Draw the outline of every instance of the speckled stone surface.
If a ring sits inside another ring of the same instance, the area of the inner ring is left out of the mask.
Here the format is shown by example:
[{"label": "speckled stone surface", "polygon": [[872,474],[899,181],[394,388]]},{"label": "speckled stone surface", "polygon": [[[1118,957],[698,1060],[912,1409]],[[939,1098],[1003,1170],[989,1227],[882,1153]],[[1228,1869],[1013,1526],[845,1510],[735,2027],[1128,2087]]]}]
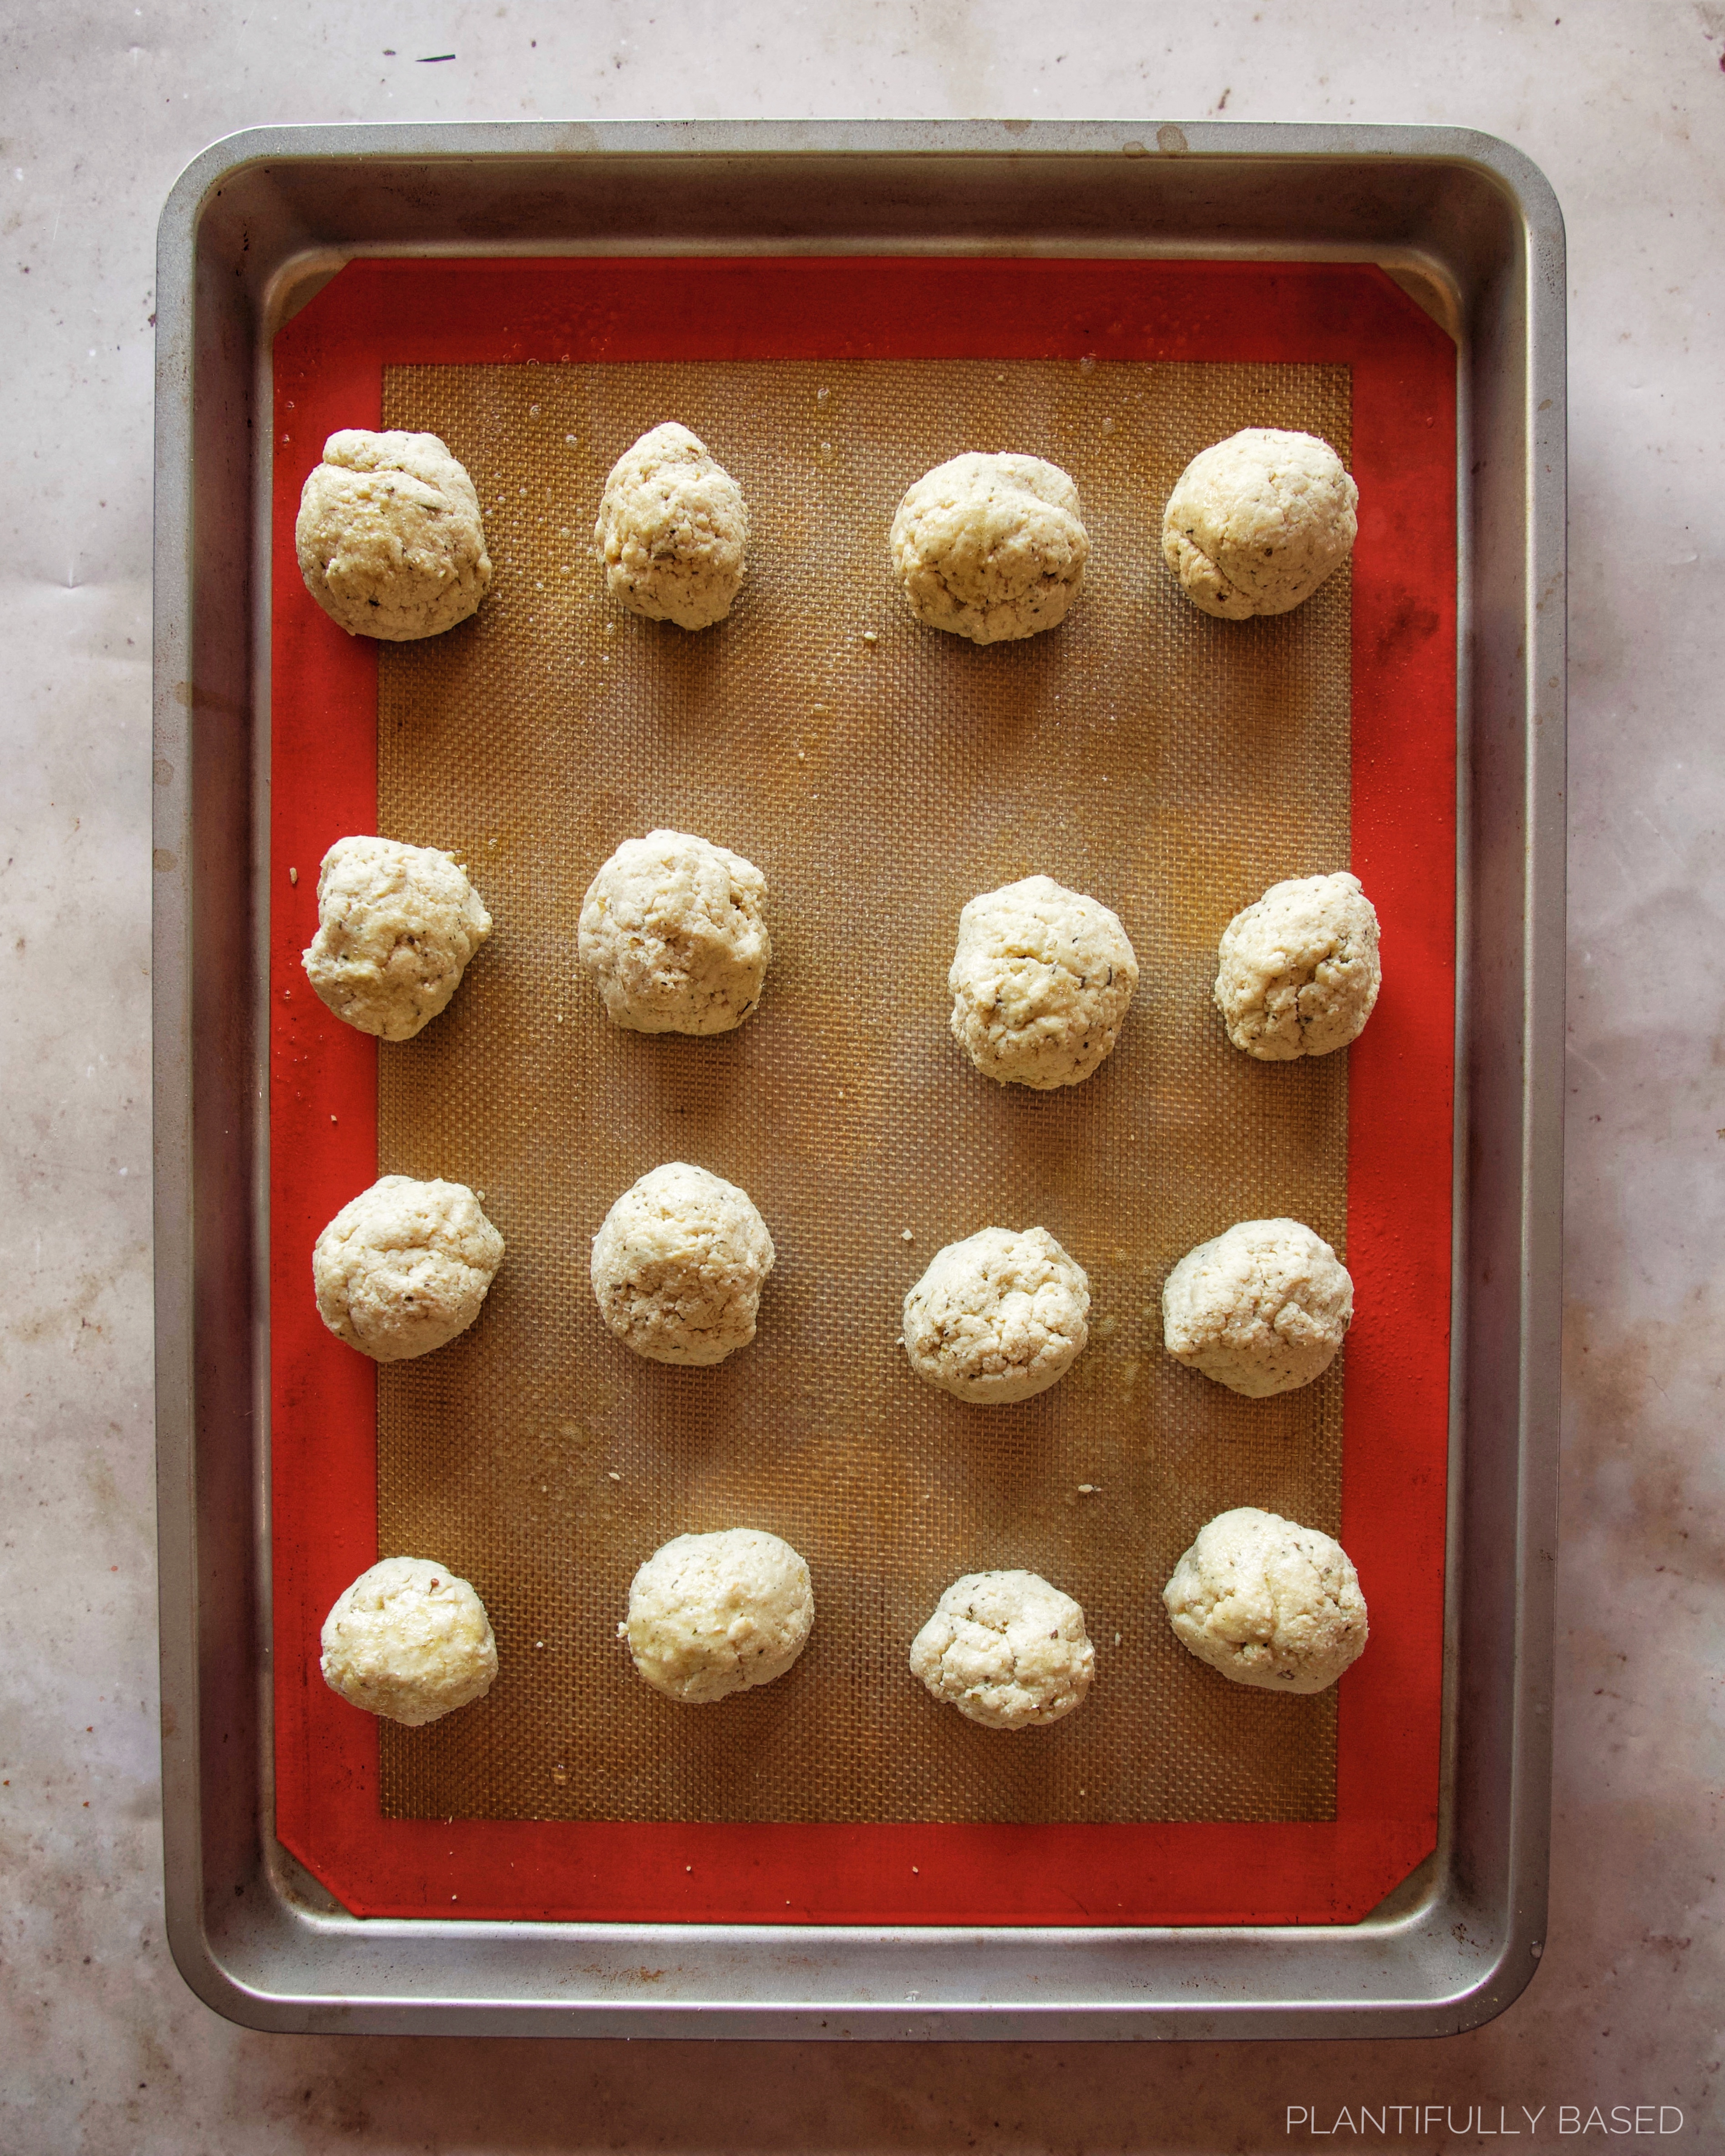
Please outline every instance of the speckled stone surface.
[{"label": "speckled stone surface", "polygon": [[[590,0],[261,7],[24,0],[0,18],[0,567],[8,654],[0,706],[0,2148],[9,2156],[307,2151],[1256,2151],[1302,2145],[1286,2112],[1399,2105],[1402,2133],[1322,2143],[1437,2151],[1558,2146],[1563,2107],[1661,2106],[1666,2132],[1567,2136],[1577,2148],[1718,2148],[1722,1675],[1725,1671],[1725,888],[1720,680],[1725,670],[1725,403],[1718,390],[1725,258],[1725,6],[1656,0],[1212,5],[1193,11],[1111,0],[1051,10],[1019,0],[607,4]],[[1572,246],[1573,596],[1569,1302],[1554,1874],[1548,1951],[1533,1987],[1495,2025],[1445,2042],[1174,2046],[708,2046],[259,2037],[220,2022],[185,1990],[162,1946],[157,1822],[150,1348],[148,572],[153,223],[175,172],[211,139],[265,120],[799,115],[1204,117],[1459,122],[1510,138],[1544,167],[1565,208]]]}]

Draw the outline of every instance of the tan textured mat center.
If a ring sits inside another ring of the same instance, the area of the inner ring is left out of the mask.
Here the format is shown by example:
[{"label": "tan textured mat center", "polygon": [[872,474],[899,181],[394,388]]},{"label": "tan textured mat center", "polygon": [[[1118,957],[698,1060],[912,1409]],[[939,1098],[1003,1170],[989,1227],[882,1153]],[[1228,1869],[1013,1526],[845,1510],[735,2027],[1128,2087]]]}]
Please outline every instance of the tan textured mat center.
[{"label": "tan textured mat center", "polygon": [[[497,924],[450,1009],[413,1043],[381,1047],[381,1170],[461,1179],[480,1189],[509,1251],[478,1327],[443,1353],[379,1370],[380,1551],[434,1556],[476,1583],[497,1630],[501,1674],[486,1701],[418,1731],[382,1725],[382,1808],[390,1815],[722,1820],[1304,1820],[1333,1815],[1335,1695],[1288,1699],[1229,1686],[1173,1640],[1158,1595],[1175,1558],[1208,1517],[1243,1502],[1339,1529],[1342,1372],[1271,1402],[1245,1402],[1172,1363],[1160,1348],[1160,1282],[1186,1248],[1243,1217],[1291,1214],[1344,1247],[1348,1059],[1269,1067],[1230,1049],[1209,1000],[1219,929],[1271,880],[1347,865],[1349,834],[1349,592],[1345,571],[1292,615],[1240,625],[1209,620],[1183,600],[1160,562],[1160,506],[1191,454],[1245,424],[1307,429],[1348,454],[1348,370],[1286,364],[775,363],[389,368],[384,424],[440,434],[479,485],[496,581],[477,619],[439,639],[381,649],[379,829],[463,853]],[[575,955],[580,900],[613,847],[659,824],[698,833],[747,856],[766,874],[774,957],[758,1014],[718,1039],[644,1038],[612,1028]],[[964,900],[1035,871],[1094,895],[1122,915],[1142,973],[1118,1050],[1085,1085],[1042,1096],[983,1080],[949,1038],[946,974]],[[1058,631],[984,650],[914,624],[890,580],[885,531],[908,482],[962,448],[1029,449],[1073,473],[1093,546],[1083,598]],[[681,1158],[745,1187],[778,1245],[755,1343],[709,1372],[641,1363],[603,1327],[588,1282],[590,1240],[612,1200],[649,1167]],[[733,1525],[771,1528],[808,1558],[819,1609],[809,1648],[783,1681],[714,1707],[674,1706],[640,1682],[614,1635],[634,1568],[670,1535]],[[1058,1387],[1019,1407],[966,1408],[915,1379],[897,1343],[901,1299],[939,1246],[983,1226],[1043,1224],[1089,1271],[1091,1345]],[[693,427],[742,485],[752,511],[751,578],[728,623],[695,636],[610,603],[590,556],[592,522],[610,462],[644,428],[672,416]],[[996,1734],[935,1705],[906,1670],[908,1643],[955,1575],[1005,1565],[1039,1571],[1083,1604],[1098,1660],[1090,1700],[1055,1728]]]}]

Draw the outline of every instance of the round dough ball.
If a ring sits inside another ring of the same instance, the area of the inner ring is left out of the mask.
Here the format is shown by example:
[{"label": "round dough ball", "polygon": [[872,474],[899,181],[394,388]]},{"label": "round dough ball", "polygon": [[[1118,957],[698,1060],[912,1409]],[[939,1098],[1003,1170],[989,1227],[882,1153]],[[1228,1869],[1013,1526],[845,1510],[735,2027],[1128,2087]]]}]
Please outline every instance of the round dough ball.
[{"label": "round dough ball", "polygon": [[380,1363],[410,1359],[441,1348],[468,1328],[477,1316],[504,1255],[504,1240],[483,1212],[473,1191],[461,1183],[388,1174],[344,1206],[318,1237],[313,1253],[314,1285],[319,1312],[328,1328],[347,1344]]},{"label": "round dough ball", "polygon": [[912,1368],[923,1380],[974,1404],[1009,1404],[1032,1398],[1055,1383],[1087,1343],[1088,1277],[1046,1229],[1038,1225],[1019,1234],[992,1226],[940,1250],[903,1302],[903,1342]]},{"label": "round dough ball", "polygon": [[1232,620],[1286,613],[1302,603],[1348,558],[1356,537],[1358,488],[1328,443],[1303,432],[1247,428],[1199,454],[1185,469],[1168,501],[1163,521],[1163,556],[1194,603],[1209,615]]},{"label": "round dough ball", "polygon": [[1063,470],[1039,458],[1022,454],[964,453],[933,469],[906,490],[894,516],[890,541],[894,568],[911,613],[926,625],[964,636],[980,644],[1023,638],[1058,626],[1079,594],[1089,548],[1076,484]]},{"label": "round dough ball", "polygon": [[640,1676],[668,1697],[688,1703],[706,1703],[772,1681],[787,1672],[803,1651],[814,1620],[814,1604],[808,1567],[800,1555],[782,1538],[765,1531],[740,1528],[677,1537],[658,1549],[638,1570],[631,1584],[627,1620],[618,1627]]},{"label": "round dough ball", "polygon": [[586,893],[579,920],[578,956],[596,982],[613,1023],[646,1033],[715,1034],[735,1028],[756,1008],[773,950],[764,917],[765,878],[751,862],[697,836],[657,829],[643,839],[625,841],[600,869]]},{"label": "round dough ball", "polygon": [[1280,881],[1232,920],[1220,938],[1214,998],[1233,1045],[1260,1060],[1280,1060],[1329,1053],[1348,1045],[1362,1032],[1376,1004],[1380,987],[1378,917],[1357,878],[1347,872]]},{"label": "round dough ball", "polygon": [[590,1276],[599,1311],[610,1330],[638,1355],[658,1362],[698,1366],[714,1365],[754,1339],[761,1289],[776,1260],[773,1245],[762,1218],[744,1190],[700,1167],[675,1161],[651,1169],[615,1201],[593,1242]]},{"label": "round dough ball", "polygon": [[1263,1399],[1306,1385],[1327,1368],[1341,1346],[1353,1314],[1352,1279],[1332,1248],[1310,1228],[1289,1218],[1241,1222],[1189,1252],[1170,1272],[1163,1293],[1165,1346],[1171,1356],[1246,1398]]},{"label": "round dough ball", "polygon": [[464,467],[434,434],[346,429],[332,434],[303,490],[295,536],[298,560],[308,591],[327,613],[348,632],[387,640],[412,640],[442,633],[474,614],[489,588],[492,573],[475,490]]},{"label": "round dough ball", "polygon": [[411,1727],[429,1722],[485,1695],[497,1674],[495,1637],[483,1604],[472,1585],[432,1560],[399,1557],[382,1560],[362,1573],[336,1600],[321,1627],[321,1674],[331,1688],[364,1711]]},{"label": "round dough ball", "polygon": [[978,1070],[990,1078],[1044,1091],[1078,1083],[1091,1075],[1114,1047],[1139,976],[1135,954],[1121,922],[1110,908],[1037,875],[972,899],[963,908],[947,983],[954,998],[950,1029]]},{"label": "round dough ball", "polygon": [[670,421],[645,433],[617,460],[607,480],[594,531],[594,550],[612,596],[636,613],[693,632],[726,618],[744,581],[749,517],[741,489],[689,429]]},{"label": "round dough ball", "polygon": [[951,1703],[968,1718],[991,1728],[1012,1730],[1057,1722],[1082,1703],[1094,1677],[1094,1653],[1080,1604],[1032,1572],[1011,1569],[965,1575],[948,1587],[910,1649],[910,1667],[936,1700]]},{"label": "round dough ball", "polygon": [[1179,1559],[1162,1596],[1174,1632],[1190,1652],[1235,1682],[1277,1691],[1310,1694],[1327,1688],[1360,1656],[1368,1641],[1367,1609],[1353,1563],[1330,1536],[1255,1507],[1239,1507],[1212,1518]]},{"label": "round dough ball", "polygon": [[449,853],[377,837],[356,836],[339,839],[323,857],[318,883],[319,929],[301,959],[313,989],[336,1016],[362,1032],[393,1041],[409,1040],[445,1008],[459,986],[465,965],[491,931],[492,920],[465,871]]}]

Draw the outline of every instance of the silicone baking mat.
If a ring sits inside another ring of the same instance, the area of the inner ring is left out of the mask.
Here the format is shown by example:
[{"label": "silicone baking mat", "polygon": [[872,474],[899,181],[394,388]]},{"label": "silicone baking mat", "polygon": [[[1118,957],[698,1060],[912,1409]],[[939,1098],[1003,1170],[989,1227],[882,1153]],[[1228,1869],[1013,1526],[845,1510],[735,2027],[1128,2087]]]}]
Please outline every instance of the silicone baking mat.
[{"label": "silicone baking mat", "polygon": [[[624,1913],[886,1913],[800,1837],[932,1835],[973,1883],[962,1912],[1071,1918],[1079,1897],[1059,1882],[1042,1910],[988,1907],[993,1868],[976,1840],[1034,1825],[1040,1863],[1073,1835],[1112,1843],[1123,1889],[1098,1895],[1093,1862],[1078,1866],[1098,1920],[1187,1913],[1139,1871],[1118,1838],[1298,1831],[1359,1861],[1383,1837],[1348,1831],[1348,1735],[1366,1672],[1425,1656],[1435,1717],[1446,1340],[1428,1321],[1446,1304],[1453,583],[1399,593],[1361,667],[1375,567],[1406,576],[1409,531],[1453,557],[1448,350],[1431,326],[1373,272],[942,264],[945,303],[928,309],[930,264],[558,264],[418,269],[504,304],[457,350],[404,352],[398,312],[408,264],[350,269],[278,341],[279,504],[290,519],[304,470],[336,423],[424,426],[443,434],[481,486],[497,581],[479,618],[450,636],[380,651],[349,643],[283,578],[277,584],[275,891],[295,924],[275,1002],[306,1137],[335,1168],[345,1121],[373,1148],[295,1250],[279,1242],[278,1347],[295,1322],[311,1235],[378,1169],[455,1175],[483,1188],[511,1253],[483,1319],[462,1342],[420,1363],[354,1375],[307,1332],[277,1363],[279,1494],[289,1424],[321,1389],[376,1477],[362,1522],[375,1538],[280,1639],[285,1732],[296,1717],[329,1719],[303,1676],[317,1619],[379,1547],[423,1551],[480,1586],[504,1665],[482,1705],[423,1731],[381,1730],[331,1699],[347,1754],[306,1754],[311,1814],[327,1814],[351,1758],[355,1824],[378,1840],[332,1878],[354,1907],[377,1893],[377,1857],[433,1818],[490,1830],[516,1895],[479,1905],[588,1912],[598,1843],[634,1830],[663,1871],[673,1848],[726,1825],[752,1838],[754,1865]],[[748,854],[768,872],[775,967],[760,1014],[721,1042],[644,1041],[606,1025],[573,961],[574,922],[586,882],[619,838],[660,822],[696,829]],[[1096,893],[1132,933],[1144,978],[1119,1050],[1088,1085],[1048,1097],[995,1088],[971,1072],[946,1035],[943,983],[957,906],[974,891],[1036,869]],[[920,630],[885,574],[883,528],[919,470],[965,446],[1024,446],[1074,473],[1096,549],[1083,601],[1063,629],[987,653]],[[1305,426],[1350,452],[1363,492],[1351,606],[1346,575],[1295,615],[1215,624],[1195,613],[1162,571],[1154,542],[1173,476],[1208,442],[1246,423]],[[463,850],[500,926],[449,1013],[400,1048],[343,1040],[296,974],[317,857],[335,835],[364,828]],[[585,1284],[587,1242],[611,1197],[658,1159],[694,1158],[743,1183],[761,1203],[781,1250],[759,1337],[718,1372],[639,1364],[600,1325]],[[1341,1531],[1360,1565],[1374,1638],[1336,1691],[1279,1700],[1226,1686],[1173,1642],[1154,1598],[1173,1559],[1205,1517],[1242,1501]],[[1176,1368],[1160,1352],[1154,1305],[1166,1268],[1189,1243],[1253,1213],[1287,1211],[1346,1249],[1361,1317],[1343,1362],[1321,1383],[1275,1403],[1245,1404]],[[718,1710],[681,1711],[651,1694],[611,1637],[634,1564],[670,1533],[737,1522],[769,1526],[809,1558],[820,1617],[806,1656],[785,1681]],[[968,1409],[911,1378],[896,1343],[897,1301],[940,1243],[993,1220],[1042,1219],[1091,1276],[1095,1335],[1061,1386],[1024,1408]],[[1271,1068],[1227,1048],[1206,998],[1227,916],[1271,880],[1353,861],[1375,896],[1392,973],[1373,1027],[1348,1056]],[[626,615],[603,598],[587,551],[597,490],[613,457],[646,424],[675,413],[710,441],[752,506],[751,584],[729,624],[696,639]],[[1023,1563],[1085,1604],[1100,1678],[1086,1707],[1057,1728],[1005,1738],[936,1710],[903,1668],[909,1636],[956,1572]],[[1436,1151],[1384,1157],[1403,1235],[1412,1180],[1440,1201],[1441,1242],[1379,1291],[1366,1264],[1368,1044],[1406,1027],[1427,1083]],[[1075,303],[1103,296],[1127,315],[1322,282],[1327,355],[1169,358]],[[1448,699],[1450,734],[1420,743],[1424,875],[1405,921],[1367,839],[1388,713],[1367,709],[1412,664]],[[1380,1420],[1368,1435],[1374,1307],[1381,1337],[1398,1289],[1445,1291],[1425,1301],[1425,1472],[1407,1481],[1414,1447]],[[1400,460],[1373,470],[1360,362],[1337,326],[1424,354],[1429,415],[1404,410]],[[373,760],[343,777],[329,736],[341,718],[305,726],[313,768],[283,769],[295,690],[373,712]],[[1422,1494],[1380,1553],[1353,1524],[1373,1474]],[[557,352],[511,349],[511,315],[562,300]],[[1419,934],[1421,993],[1394,1008],[1396,954]],[[1040,351],[1011,349],[1002,321],[1055,311]],[[306,1151],[276,1157],[290,1205],[316,1173]],[[544,1836],[524,1881],[496,1835]],[[301,881],[282,897],[285,836],[304,836]],[[938,1885],[886,1905],[949,1918]],[[1397,557],[1374,564],[1372,498]],[[368,382],[366,415],[328,331]],[[1398,1642],[1404,1599],[1430,1628]]]}]

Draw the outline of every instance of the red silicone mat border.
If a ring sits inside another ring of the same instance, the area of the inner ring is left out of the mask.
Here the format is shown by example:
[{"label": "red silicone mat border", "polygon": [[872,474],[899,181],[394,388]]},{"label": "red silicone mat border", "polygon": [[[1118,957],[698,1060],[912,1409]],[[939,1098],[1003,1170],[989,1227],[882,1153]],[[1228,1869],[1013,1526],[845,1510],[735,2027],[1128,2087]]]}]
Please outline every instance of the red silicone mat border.
[{"label": "red silicone mat border", "polygon": [[[1449,338],[1380,272],[1367,265],[894,258],[355,261],[278,334],[275,346],[270,983],[272,1471],[276,1832],[290,1851],[356,1914],[629,1921],[1091,1924],[1346,1922],[1363,1916],[1435,1847],[1437,1815],[1450,1286],[1455,852],[1455,372]],[[1336,1820],[1322,1825],[726,1825],[385,1820],[377,1810],[377,1726],[326,1690],[316,1671],[320,1623],[336,1594],[376,1558],[375,1369],[324,1330],[310,1294],[309,1251],[321,1225],[377,1173],[377,1043],[336,1022],[306,987],[299,954],[315,931],[316,864],[336,835],[376,826],[376,649],[340,631],[309,598],[297,572],[292,533],[300,489],[331,430],[379,424],[386,364],[803,357],[1099,358],[1346,362],[1353,369],[1353,461],[1362,497],[1353,573],[1353,865],[1376,901],[1391,963],[1373,1022],[1351,1051],[1348,1254],[1363,1291],[1346,1358],[1343,1532],[1371,1603],[1371,1650],[1340,1683]]]}]

